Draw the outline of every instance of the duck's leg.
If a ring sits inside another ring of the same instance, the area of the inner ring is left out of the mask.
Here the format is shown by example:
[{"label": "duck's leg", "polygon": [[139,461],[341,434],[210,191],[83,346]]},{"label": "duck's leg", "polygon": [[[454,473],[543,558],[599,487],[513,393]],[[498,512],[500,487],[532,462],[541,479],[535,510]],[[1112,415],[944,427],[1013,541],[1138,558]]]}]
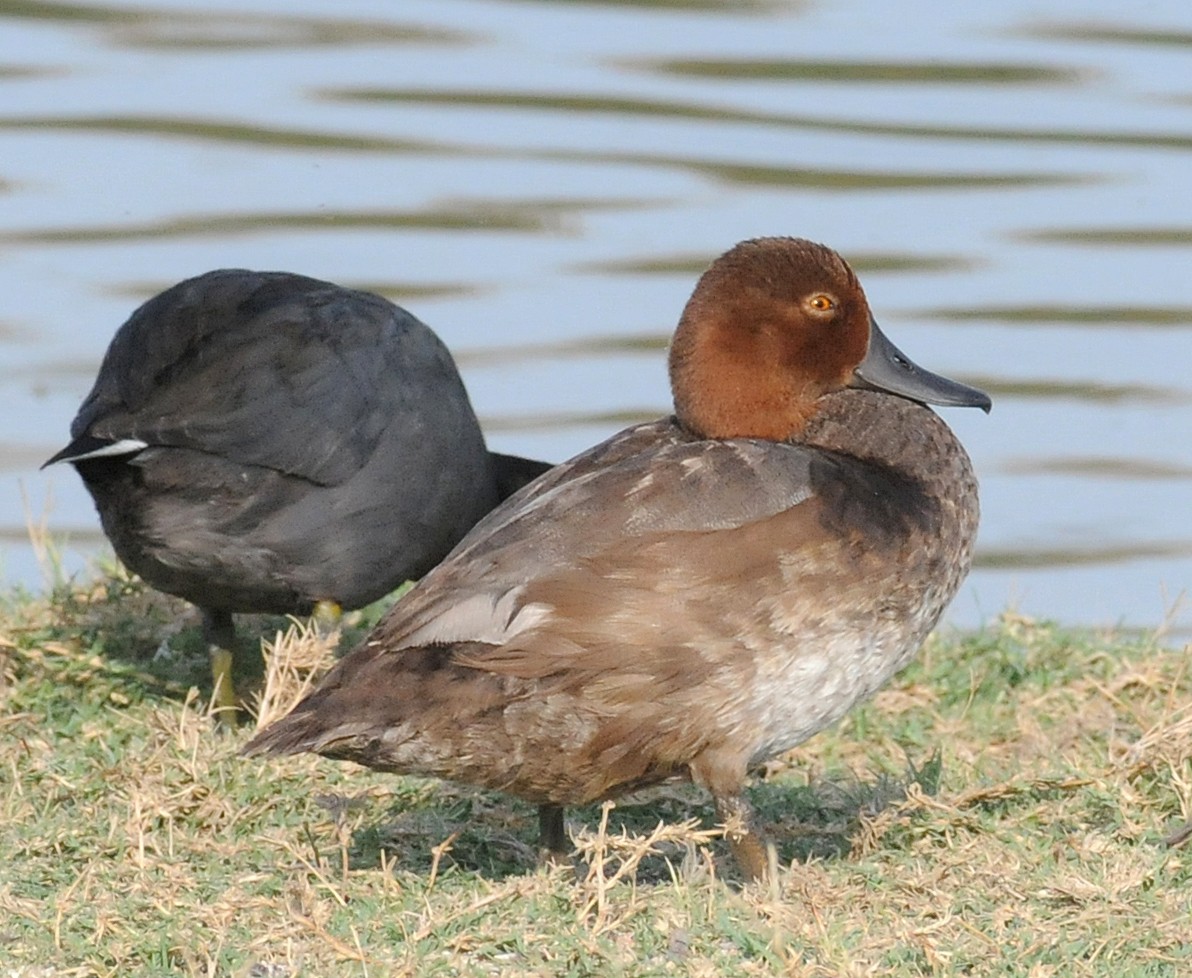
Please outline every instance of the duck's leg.
[{"label": "duck's leg", "polygon": [[767,878],[770,870],[770,844],[758,828],[752,806],[742,793],[732,796],[714,798],[718,819],[726,826],[726,836],[735,860],[747,880],[754,881]]},{"label": "duck's leg", "polygon": [[229,612],[200,607],[203,623],[203,632],[210,654],[213,685],[213,709],[217,724],[224,728],[234,727],[238,719],[238,707],[233,678],[233,656],[234,628],[232,616]]},{"label": "duck's leg", "polygon": [[770,845],[757,826],[753,809],[744,793],[746,778],[746,758],[706,751],[689,764],[693,781],[707,790],[712,795],[719,821],[724,824],[728,841],[735,860],[746,879],[752,881],[767,878],[770,868]]},{"label": "duck's leg", "polygon": [[571,851],[571,845],[566,833],[564,819],[564,807],[555,805],[545,804],[539,806],[538,812],[539,820],[539,844],[540,858],[543,862],[564,863],[568,861]]}]

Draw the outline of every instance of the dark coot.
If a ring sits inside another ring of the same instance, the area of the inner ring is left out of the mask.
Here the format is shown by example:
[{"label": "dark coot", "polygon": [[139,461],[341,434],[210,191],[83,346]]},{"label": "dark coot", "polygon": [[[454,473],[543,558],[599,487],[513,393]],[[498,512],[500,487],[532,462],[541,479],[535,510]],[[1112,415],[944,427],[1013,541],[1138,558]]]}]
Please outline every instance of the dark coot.
[{"label": "dark coot", "polygon": [[151,586],[198,605],[212,652],[218,715],[228,720],[236,704],[230,677],[234,612],[307,614],[324,601],[348,609],[364,606],[432,568],[477,521],[508,495],[549,468],[548,464],[489,452],[451,355],[432,330],[408,312],[378,296],[290,273],[217,270],[182,282],[144,303],[118,331],[71,427],[72,442],[45,463],[72,462],[94,498],[105,531],[120,559]]}]

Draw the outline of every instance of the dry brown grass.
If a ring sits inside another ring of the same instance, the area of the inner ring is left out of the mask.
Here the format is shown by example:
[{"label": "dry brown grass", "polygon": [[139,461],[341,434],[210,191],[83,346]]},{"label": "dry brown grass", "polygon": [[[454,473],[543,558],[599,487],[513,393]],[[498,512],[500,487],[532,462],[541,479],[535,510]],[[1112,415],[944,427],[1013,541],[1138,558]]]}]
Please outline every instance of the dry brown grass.
[{"label": "dry brown grass", "polygon": [[262,645],[265,667],[261,690],[254,700],[251,710],[258,730],[289,713],[333,664],[341,636],[339,628],[327,632],[313,621],[291,620],[289,627],[283,631],[276,631],[272,639],[263,639]]}]

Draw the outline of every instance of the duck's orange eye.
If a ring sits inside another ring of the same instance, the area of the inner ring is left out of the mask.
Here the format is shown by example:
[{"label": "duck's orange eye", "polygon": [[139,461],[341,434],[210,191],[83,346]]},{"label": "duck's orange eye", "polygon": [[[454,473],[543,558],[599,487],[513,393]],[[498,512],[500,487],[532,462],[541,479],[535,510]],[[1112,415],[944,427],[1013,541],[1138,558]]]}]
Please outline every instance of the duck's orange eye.
[{"label": "duck's orange eye", "polygon": [[833,310],[836,305],[835,301],[828,295],[822,293],[818,293],[811,296],[808,300],[809,307],[819,312],[827,312]]}]

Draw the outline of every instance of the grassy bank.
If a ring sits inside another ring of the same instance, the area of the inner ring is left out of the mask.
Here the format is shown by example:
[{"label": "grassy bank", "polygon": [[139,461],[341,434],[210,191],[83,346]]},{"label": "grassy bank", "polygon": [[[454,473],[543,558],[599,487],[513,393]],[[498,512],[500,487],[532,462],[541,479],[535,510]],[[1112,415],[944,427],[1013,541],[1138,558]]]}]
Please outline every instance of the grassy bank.
[{"label": "grassy bank", "polygon": [[[771,886],[740,888],[703,796],[682,786],[569,816],[583,860],[577,869],[534,869],[534,811],[504,798],[435,782],[384,776],[312,758],[244,762],[235,756],[248,731],[218,736],[204,714],[206,659],[185,607],[116,576],[85,589],[63,590],[51,600],[8,597],[0,608],[0,978],[185,974],[279,978],[350,975],[849,976],[885,975],[1192,975],[1192,844],[1181,844],[1178,830],[1192,815],[1192,653],[1146,638],[1075,633],[1009,616],[981,635],[933,639],[917,665],[847,721],[771,766],[752,794],[778,846],[782,871]],[[316,638],[293,633],[280,644],[282,656],[328,656]],[[293,691],[288,681],[270,687],[267,708],[282,710]],[[256,622],[269,635],[285,621]],[[358,635],[368,616],[345,626]]]}]

